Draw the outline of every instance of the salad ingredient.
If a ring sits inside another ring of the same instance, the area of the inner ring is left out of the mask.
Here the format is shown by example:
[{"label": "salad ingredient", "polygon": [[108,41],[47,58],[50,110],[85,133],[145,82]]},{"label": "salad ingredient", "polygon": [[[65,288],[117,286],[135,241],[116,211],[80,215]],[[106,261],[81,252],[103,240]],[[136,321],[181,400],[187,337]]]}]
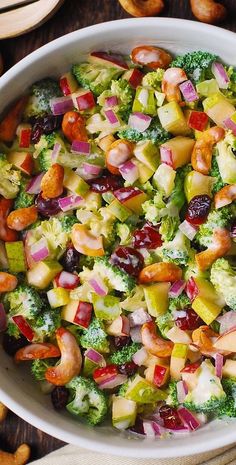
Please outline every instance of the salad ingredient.
[{"label": "salad ingredient", "polygon": [[150,0],[143,2],[143,0],[134,0],[130,1],[126,0],[119,0],[122,7],[131,15],[136,17],[149,16],[154,16],[158,15],[162,11],[164,7],[164,3],[163,0]]},{"label": "salad ingredient", "polygon": [[15,103],[15,104],[9,111],[3,120],[1,121],[0,126],[0,140],[4,142],[12,142],[16,134],[16,130],[21,118],[28,100],[27,97],[23,97]]},{"label": "salad ingredient", "polygon": [[213,0],[209,0],[205,1],[201,0],[200,1],[196,0],[190,0],[191,8],[194,15],[197,19],[205,23],[215,24],[225,19],[227,12],[225,6]]},{"label": "salad ingredient", "polygon": [[146,267],[141,271],[139,275],[139,279],[140,283],[161,282],[174,282],[179,280],[182,276],[182,270],[176,265],[172,263],[158,262],[160,263],[155,263]]},{"label": "salad ingredient", "polygon": [[234,283],[236,278],[236,274],[228,259],[223,258],[219,258],[219,259],[215,261],[211,269],[210,279],[216,290],[218,292],[223,296],[227,305],[234,310],[236,309],[236,301],[235,288]]},{"label": "salad ingredient", "polygon": [[214,198],[215,206],[216,209],[221,208],[232,203],[232,202],[236,200],[236,186],[234,183],[233,185],[229,185],[224,187],[217,192]]},{"label": "salad ingredient", "polygon": [[214,145],[224,138],[225,134],[224,129],[219,127],[215,126],[203,132],[201,137],[196,142],[192,154],[191,161],[193,169],[203,174],[207,175],[211,169],[211,165],[213,149]]},{"label": "salad ingredient", "polygon": [[217,258],[221,258],[230,250],[231,246],[231,239],[228,230],[223,228],[221,229],[217,228],[213,233],[212,242],[205,251],[196,254],[195,258],[198,266],[203,271],[209,268]]},{"label": "salad ingredient", "polygon": [[64,170],[62,166],[56,163],[57,164],[52,165],[47,172],[43,177],[41,181],[42,197],[45,199],[57,198],[58,197],[62,194],[63,190],[63,186]]},{"label": "salad ingredient", "polygon": [[127,141],[121,139],[112,143],[106,153],[106,164],[107,168],[111,173],[115,175],[119,175],[120,174],[119,167],[125,163],[125,162],[131,158],[133,150],[133,147],[131,143]]},{"label": "salad ingredient", "polygon": [[10,199],[0,198],[0,239],[4,241],[5,242],[11,242],[16,240],[17,239],[17,235],[16,231],[11,230],[7,225],[7,218],[11,209],[13,205],[13,201]]},{"label": "salad ingredient", "polygon": [[194,146],[194,142],[191,138],[185,137],[177,136],[165,143],[160,146],[160,150],[161,162],[169,165],[175,170],[180,167],[185,165],[190,162],[191,158],[191,154]]},{"label": "salad ingredient", "polygon": [[43,115],[51,114],[50,101],[52,99],[61,96],[61,92],[58,84],[55,80],[48,78],[40,80],[33,85],[30,90],[30,97],[28,100],[26,107],[24,111],[24,116],[27,120],[32,117],[45,116]]},{"label": "salad ingredient", "polygon": [[172,61],[171,66],[175,68],[182,68],[190,78],[195,82],[201,82],[208,78],[207,76],[212,64],[217,58],[217,56],[205,51],[199,51],[189,52],[183,55],[179,55]]},{"label": "salad ingredient", "polygon": [[145,323],[142,327],[141,332],[142,338],[142,342],[147,351],[153,355],[157,356],[158,357],[169,357],[171,354],[173,347],[173,342],[169,341],[163,339],[157,335],[156,330],[155,324],[151,321],[152,322]]},{"label": "salad ingredient", "polygon": [[16,288],[18,280],[17,279],[15,276],[5,272],[0,272],[0,293],[3,293],[12,291]]},{"label": "salad ingredient", "polygon": [[111,81],[116,79],[121,74],[122,70],[116,67],[114,63],[111,66],[106,63],[81,63],[77,65],[73,65],[72,72],[75,77],[80,85],[85,89],[90,89],[95,96],[99,96],[104,91],[108,89]]},{"label": "salad ingredient", "polygon": [[165,71],[164,76],[162,82],[162,91],[165,95],[168,102],[174,101],[179,102],[181,101],[181,96],[179,86],[181,83],[187,80],[187,78],[186,74],[182,68],[170,68]]},{"label": "salad ingredient", "polygon": [[57,386],[52,390],[51,394],[51,398],[52,404],[55,410],[59,411],[65,408],[68,402],[69,394],[69,393],[68,389],[63,386]]},{"label": "salad ingredient", "polygon": [[12,199],[16,197],[19,191],[19,187],[20,183],[21,175],[19,171],[13,169],[12,164],[8,162],[7,158],[4,154],[0,154],[0,168],[1,172],[0,187],[0,195],[1,195],[6,199]]},{"label": "salad ingredient", "polygon": [[10,453],[4,452],[1,449],[0,454],[0,458],[2,465],[25,465],[28,461],[31,453],[30,448],[27,444],[21,444],[14,453]]},{"label": "salad ingredient", "polygon": [[146,66],[152,69],[162,68],[166,69],[170,63],[172,59],[169,53],[157,47],[153,46],[149,46],[143,45],[144,46],[139,46],[133,49],[131,53],[131,58],[134,63],[144,66]]},{"label": "salad ingredient", "polygon": [[10,213],[7,218],[7,226],[11,229],[13,229],[17,231],[21,231],[37,221],[38,216],[37,212],[37,208],[34,206],[29,206],[31,207],[23,208],[19,209]]},{"label": "salad ingredient", "polygon": [[56,357],[60,357],[60,351],[57,346],[54,345],[50,343],[34,343],[20,349],[16,352],[15,357],[15,361],[17,362],[27,360],[34,360],[34,359],[38,360]]},{"label": "salad ingredient", "polygon": [[211,200],[209,196],[207,195],[197,195],[192,198],[189,203],[188,206],[186,217],[187,221],[192,224],[197,226],[201,224],[206,223],[205,222],[210,211],[211,204]]},{"label": "salad ingredient", "polygon": [[65,113],[63,117],[62,126],[62,130],[66,138],[71,142],[75,140],[77,140],[86,142],[88,138],[85,123],[84,117],[77,112],[73,111],[68,111],[70,112]]},{"label": "salad ingredient", "polygon": [[89,231],[85,225],[75,224],[72,229],[72,233],[71,237],[73,245],[77,251],[83,254],[93,256],[104,256],[103,240],[102,236],[96,237]]}]

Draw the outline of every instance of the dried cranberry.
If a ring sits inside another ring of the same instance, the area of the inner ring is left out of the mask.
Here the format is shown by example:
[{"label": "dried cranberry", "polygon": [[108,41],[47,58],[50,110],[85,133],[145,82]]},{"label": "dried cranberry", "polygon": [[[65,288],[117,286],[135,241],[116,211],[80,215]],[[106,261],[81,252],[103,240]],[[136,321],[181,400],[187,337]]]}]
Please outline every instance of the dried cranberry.
[{"label": "dried cranberry", "polygon": [[53,406],[56,410],[61,410],[66,407],[69,397],[69,393],[68,389],[63,386],[56,386],[51,393],[51,399]]},{"label": "dried cranberry", "polygon": [[104,171],[103,175],[101,177],[91,180],[86,181],[90,184],[92,192],[104,193],[108,191],[114,191],[120,188],[123,184],[123,182],[121,177],[112,175]]},{"label": "dried cranberry", "polygon": [[42,126],[40,124],[36,123],[32,128],[31,137],[31,143],[36,144],[39,142],[41,135],[42,137],[43,131]]},{"label": "dried cranberry", "polygon": [[178,429],[179,425],[180,427],[182,423],[177,411],[177,410],[170,406],[166,404],[167,405],[163,405],[159,410],[159,413],[162,420],[163,420],[164,426],[165,427],[171,429]]},{"label": "dried cranberry", "polygon": [[230,228],[230,235],[232,238],[236,238],[236,219],[234,220],[233,221]]},{"label": "dried cranberry", "polygon": [[141,248],[145,247],[147,249],[154,249],[161,246],[162,244],[161,236],[159,232],[154,228],[148,225],[147,225],[142,228],[143,229],[137,230],[135,231],[133,235],[133,246],[137,248]]},{"label": "dried cranberry", "polygon": [[211,200],[209,196],[205,194],[203,195],[198,195],[192,198],[189,203],[186,216],[186,220],[190,223],[195,225],[199,225],[205,222],[209,213],[211,205]]},{"label": "dried cranberry", "polygon": [[48,114],[44,116],[40,117],[32,118],[31,119],[30,121],[32,125],[31,142],[34,143],[34,144],[38,142],[42,134],[46,134],[47,135],[60,128],[61,127],[62,117]]},{"label": "dried cranberry", "polygon": [[63,267],[63,268],[65,271],[73,273],[73,272],[78,271],[80,256],[79,252],[71,245],[66,249],[60,260],[60,262]]},{"label": "dried cranberry", "polygon": [[137,277],[142,268],[143,268],[144,262],[143,256],[137,251],[134,248],[130,247],[118,247],[113,253],[111,256],[111,264],[116,265],[123,270],[132,276]]},{"label": "dried cranberry", "polygon": [[115,336],[112,341],[116,349],[120,349],[126,346],[130,345],[131,341],[131,338],[127,336]]},{"label": "dried cranberry", "polygon": [[139,417],[137,417],[135,424],[135,425],[130,428],[130,431],[134,432],[138,434],[144,435],[145,433],[144,434],[143,422],[141,418]]},{"label": "dried cranberry", "polygon": [[175,323],[180,329],[185,330],[192,330],[196,329],[203,324],[204,324],[200,317],[198,316],[194,310],[190,307],[185,310],[186,312],[186,316],[176,318]]},{"label": "dried cranberry", "polygon": [[14,356],[17,351],[22,348],[29,344],[29,341],[22,335],[21,334],[19,338],[17,338],[10,336],[6,333],[3,334],[3,338],[2,345],[4,350],[8,355],[13,356]]},{"label": "dried cranberry", "polygon": [[42,217],[49,218],[54,215],[55,215],[61,211],[61,209],[58,202],[59,198],[49,199],[44,199],[41,194],[39,194],[36,199],[36,203],[37,209],[39,213]]},{"label": "dried cranberry", "polygon": [[131,362],[127,362],[118,366],[119,373],[129,376],[133,376],[137,371],[138,370],[138,366],[132,361]]}]

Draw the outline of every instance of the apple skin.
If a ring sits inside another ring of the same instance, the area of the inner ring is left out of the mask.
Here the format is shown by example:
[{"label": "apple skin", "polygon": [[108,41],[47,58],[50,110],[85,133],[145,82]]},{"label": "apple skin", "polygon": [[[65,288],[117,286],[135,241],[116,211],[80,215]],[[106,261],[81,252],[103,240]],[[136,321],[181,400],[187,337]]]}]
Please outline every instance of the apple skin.
[{"label": "apple skin", "polygon": [[213,345],[215,349],[220,350],[227,351],[229,354],[229,352],[236,353],[236,326],[229,331],[220,336]]},{"label": "apple skin", "polygon": [[139,189],[135,187],[129,187],[125,188],[122,188],[115,191],[114,194],[118,201],[135,213],[140,214],[142,211],[142,204],[147,200],[147,196],[144,192]]},{"label": "apple skin", "polygon": [[102,64],[107,65],[105,66],[115,67],[122,70],[128,70],[128,66],[121,56],[113,54],[114,55],[107,54],[106,52],[100,51],[96,51],[98,52],[94,52],[90,53],[89,57],[89,61],[93,63]]},{"label": "apple skin", "polygon": [[78,85],[76,81],[71,72],[69,72],[60,77],[59,83],[61,90],[64,96],[67,96],[71,94],[77,90],[78,89]]},{"label": "apple skin", "polygon": [[24,173],[28,175],[31,175],[33,171],[34,167],[34,162],[32,157],[30,153],[26,152],[13,152],[9,154],[8,159],[10,163],[11,163],[19,169]]},{"label": "apple skin", "polygon": [[188,118],[187,123],[189,127],[193,129],[201,132],[205,130],[209,120],[208,115],[204,112],[197,111],[193,110],[190,110],[188,116]]},{"label": "apple skin", "polygon": [[144,75],[139,69],[135,68],[132,68],[134,69],[128,71],[123,75],[123,79],[126,79],[133,88],[135,89],[140,85],[144,76]]},{"label": "apple skin", "polygon": [[107,329],[107,333],[110,335],[117,336],[129,336],[130,329],[129,322],[128,318],[126,316],[122,315],[115,319]]},{"label": "apple skin", "polygon": [[72,99],[75,107],[80,111],[86,110],[95,107],[96,104],[95,103],[94,97],[92,92],[88,90],[89,91],[83,90],[84,91],[79,90],[79,91],[72,94]]}]

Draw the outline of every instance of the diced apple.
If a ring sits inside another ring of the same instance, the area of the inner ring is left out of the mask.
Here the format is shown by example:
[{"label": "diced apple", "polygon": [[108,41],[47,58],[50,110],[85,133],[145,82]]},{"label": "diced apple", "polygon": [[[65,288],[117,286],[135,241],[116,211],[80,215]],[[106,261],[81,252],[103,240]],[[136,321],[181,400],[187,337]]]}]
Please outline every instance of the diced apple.
[{"label": "diced apple", "polygon": [[141,190],[136,187],[128,187],[126,188],[122,188],[115,191],[114,194],[118,201],[123,205],[132,211],[137,214],[141,214],[142,212],[142,205],[147,199],[147,195]]},{"label": "diced apple", "polygon": [[106,152],[108,151],[110,147],[115,141],[116,140],[112,134],[110,134],[100,139],[97,144],[104,152]]},{"label": "diced apple", "polygon": [[94,98],[93,93],[89,90],[81,89],[71,94],[74,106],[80,111],[87,110],[95,107],[96,104]]},{"label": "diced apple", "polygon": [[228,378],[236,378],[236,360],[226,359],[224,364],[222,373],[223,377]]},{"label": "diced apple", "polygon": [[192,341],[191,337],[189,335],[186,331],[184,331],[178,327],[174,325],[166,334],[167,338],[173,342],[175,343],[184,344],[190,344]]},{"label": "diced apple", "polygon": [[209,120],[208,115],[204,112],[193,110],[189,110],[187,113],[187,123],[190,128],[201,132],[205,130],[207,126]]},{"label": "diced apple", "polygon": [[162,190],[164,191],[166,196],[169,197],[172,192],[174,188],[174,184],[175,180],[176,172],[173,168],[168,165],[164,163],[160,164],[155,173],[153,177],[153,179],[158,189]]},{"label": "diced apple", "polygon": [[190,171],[185,178],[184,186],[185,194],[189,203],[194,196],[199,195],[206,194],[212,197],[212,192],[211,194],[213,184],[214,182],[214,178],[202,174],[196,171]]},{"label": "diced apple", "polygon": [[134,68],[127,71],[123,74],[122,78],[128,81],[131,86],[136,89],[141,83],[144,75],[138,68]]},{"label": "diced apple", "polygon": [[15,315],[17,316],[13,316],[12,319],[15,324],[18,328],[20,332],[28,341],[32,342],[35,336],[35,333],[29,324],[26,320],[22,315]]},{"label": "diced apple", "polygon": [[141,184],[145,184],[152,176],[154,172],[153,170],[149,168],[144,164],[140,162],[140,161],[136,159],[135,163],[138,168],[139,176],[139,180]]},{"label": "diced apple", "polygon": [[193,390],[196,386],[198,381],[199,367],[199,363],[194,371],[190,372],[184,372],[182,369],[181,376],[182,380],[186,383],[187,387],[189,390]]},{"label": "diced apple", "polygon": [[202,297],[196,297],[192,303],[192,307],[193,309],[204,322],[208,325],[210,325],[219,315],[221,313],[222,307],[207,299]]},{"label": "diced apple", "polygon": [[128,70],[128,66],[123,57],[117,54],[109,54],[105,52],[101,51],[90,52],[88,59],[89,62],[104,65],[110,67],[114,67],[118,69],[124,70]]},{"label": "diced apple", "polygon": [[29,148],[31,140],[31,137],[32,129],[31,125],[26,123],[21,123],[17,128],[16,133],[19,139],[19,147],[22,148]]},{"label": "diced apple", "polygon": [[155,115],[156,113],[156,103],[155,92],[153,89],[140,86],[138,86],[136,90],[136,94],[133,103],[132,111],[135,112],[139,112],[144,113],[150,115]]},{"label": "diced apple", "polygon": [[163,127],[174,135],[187,135],[190,131],[188,126],[183,112],[181,108],[177,102],[173,101],[164,105],[158,109],[158,116]]},{"label": "diced apple", "polygon": [[93,307],[90,303],[77,300],[70,300],[63,308],[61,316],[63,320],[67,321],[74,324],[86,329],[89,326],[91,319]]},{"label": "diced apple", "polygon": [[5,245],[9,269],[10,272],[17,273],[26,271],[27,268],[23,241],[16,241],[14,242],[6,242]]},{"label": "diced apple", "polygon": [[78,88],[78,84],[71,72],[69,72],[65,74],[59,79],[59,85],[64,96],[67,96],[75,92]]},{"label": "diced apple", "polygon": [[145,379],[140,376],[141,375],[136,375],[132,382],[129,385],[127,390],[125,394],[125,398],[131,400],[138,403],[147,404],[152,404],[159,401],[166,399],[167,395],[165,392],[158,389],[151,384]]},{"label": "diced apple", "polygon": [[159,164],[160,160],[160,159],[157,148],[151,141],[141,141],[136,144],[136,146],[134,150],[134,154],[136,158],[154,172],[157,168]]},{"label": "diced apple", "polygon": [[223,94],[219,92],[207,98],[203,101],[203,107],[206,114],[212,119],[214,123],[220,126],[224,126],[224,122],[226,119],[231,117],[235,111],[235,107],[225,98]]},{"label": "diced apple", "polygon": [[116,199],[114,199],[107,207],[108,212],[110,213],[118,219],[119,221],[124,222],[125,222],[127,218],[131,216],[132,214],[131,210],[130,210],[123,205]]},{"label": "diced apple", "polygon": [[51,308],[56,308],[61,307],[67,304],[70,300],[69,296],[69,292],[65,289],[60,287],[57,287],[52,289],[47,292],[47,297]]},{"label": "diced apple", "polygon": [[28,270],[27,275],[27,279],[29,284],[36,287],[36,288],[43,289],[47,288],[49,285],[53,280],[58,273],[62,270],[62,266],[56,261],[50,260],[47,260],[39,262],[30,270]]},{"label": "diced apple", "polygon": [[155,364],[157,365],[152,365],[148,367],[145,371],[145,378],[151,383],[158,387],[164,386],[163,385],[167,382],[169,375],[170,372],[169,367],[163,365],[159,365]]},{"label": "diced apple", "polygon": [[136,402],[117,396],[113,396],[112,403],[112,425],[118,429],[124,430],[134,425],[135,423],[136,418],[137,414],[137,406]]},{"label": "diced apple", "polygon": [[124,315],[120,315],[106,328],[107,334],[114,336],[128,336],[130,332],[130,330],[129,319]]},{"label": "diced apple", "polygon": [[152,285],[143,287],[146,302],[149,314],[154,317],[157,317],[165,313],[168,309],[168,301],[169,303],[168,295],[170,284],[168,283],[157,283]]},{"label": "diced apple", "polygon": [[198,93],[199,94],[203,96],[208,97],[212,95],[217,94],[219,91],[219,87],[217,81],[214,79],[210,79],[212,80],[207,80],[199,83],[199,84],[196,85],[196,89]]},{"label": "diced apple", "polygon": [[26,152],[10,152],[8,156],[8,158],[9,162],[13,164],[15,167],[19,169],[24,173],[28,175],[32,174],[34,167],[34,162],[31,154]]},{"label": "diced apple", "polygon": [[181,371],[184,367],[186,362],[188,351],[188,345],[185,344],[175,343],[172,351],[170,363],[170,374],[172,379],[176,380],[180,380],[181,378]]},{"label": "diced apple", "polygon": [[226,333],[225,333],[218,338],[214,344],[214,348],[218,350],[221,350],[229,352],[236,353],[236,329],[234,329],[230,331]]},{"label": "diced apple", "polygon": [[[160,146],[161,162],[170,165],[174,170],[185,165],[191,161],[191,156],[192,152],[195,142],[194,140],[187,137],[182,136],[178,136],[171,139]],[[170,160],[167,159],[165,155],[169,153],[170,155]]]},{"label": "diced apple", "polygon": [[83,197],[85,196],[85,195],[88,191],[90,187],[83,179],[72,170],[68,168],[64,168],[64,178],[63,183],[64,187],[68,189],[75,194],[79,195]]},{"label": "diced apple", "polygon": [[196,276],[191,278],[194,280],[195,289],[195,293],[196,297],[201,297],[213,302],[218,305],[222,309],[225,305],[225,301],[223,297],[219,294],[216,291],[212,283],[206,279],[202,278]]},{"label": "diced apple", "polygon": [[94,294],[93,299],[93,301],[95,316],[100,319],[110,321],[116,320],[119,316],[121,312],[121,309],[119,304],[121,300],[117,297],[109,295],[103,296],[99,296]]}]

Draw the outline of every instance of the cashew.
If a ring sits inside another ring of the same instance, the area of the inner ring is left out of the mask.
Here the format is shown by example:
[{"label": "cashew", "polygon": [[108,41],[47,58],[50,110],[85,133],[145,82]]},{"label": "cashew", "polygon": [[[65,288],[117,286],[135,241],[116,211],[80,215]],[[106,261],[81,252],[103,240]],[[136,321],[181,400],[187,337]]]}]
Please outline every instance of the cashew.
[{"label": "cashew", "polygon": [[47,381],[55,385],[64,385],[68,383],[71,379],[79,374],[81,369],[82,362],[82,358],[80,349],[75,338],[69,331],[62,327],[56,331],[56,337],[59,348],[61,352],[61,358],[60,362],[57,366],[48,368],[45,374],[45,377]]},{"label": "cashew", "polygon": [[17,231],[21,231],[23,230],[32,224],[36,222],[38,215],[37,209],[34,205],[30,207],[17,209],[18,210],[13,211],[8,215],[7,220],[7,226],[11,229],[13,229]]},{"label": "cashew", "polygon": [[216,209],[221,208],[232,203],[232,202],[236,200],[236,184],[232,184],[234,185],[228,185],[219,190],[216,194],[214,198],[215,207]]},{"label": "cashew", "polygon": [[194,146],[191,159],[191,163],[194,170],[206,175],[208,174],[211,168],[211,164],[214,145],[224,138],[225,133],[224,129],[218,126],[215,126],[203,132],[202,136],[196,142]]},{"label": "cashew", "polygon": [[218,334],[213,331],[210,327],[203,325],[193,331],[192,336],[192,338],[194,345],[198,347],[202,355],[203,354],[204,355],[213,357],[216,353],[216,352],[220,353],[224,355],[227,355],[231,352],[219,351],[214,348],[214,339],[218,337]]},{"label": "cashew", "polygon": [[0,293],[7,292],[9,292],[15,289],[17,285],[18,282],[17,278],[13,275],[6,272],[0,272]]},{"label": "cashew", "polygon": [[179,84],[180,84],[188,79],[184,70],[180,68],[170,68],[165,71],[164,76],[162,82],[162,92],[165,93],[168,102],[173,101],[180,102],[181,100],[181,94],[179,88]]},{"label": "cashew", "polygon": [[146,323],[142,325],[141,332],[142,342],[147,351],[151,354],[158,357],[169,357],[171,354],[173,347],[173,343],[170,341],[165,340],[158,336],[156,332],[156,327],[155,323],[153,321]]},{"label": "cashew", "polygon": [[51,343],[34,343],[26,346],[22,348],[17,351],[14,358],[15,362],[25,361],[37,359],[44,359],[49,358],[60,357],[60,351],[58,347]]},{"label": "cashew", "polygon": [[151,265],[147,266],[140,272],[139,277],[139,283],[162,282],[174,282],[180,280],[182,276],[182,270],[176,264],[172,263],[159,262]]},{"label": "cashew", "polygon": [[230,250],[231,246],[231,240],[230,236],[229,231],[223,228],[219,228],[214,230],[211,244],[205,251],[199,253],[195,256],[198,267],[203,271],[209,268],[216,259],[222,257]]},{"label": "cashew", "polygon": [[149,45],[141,45],[134,48],[131,53],[131,58],[132,62],[140,65],[145,66],[151,69],[155,69],[159,68],[166,69],[169,65],[172,60],[172,58],[170,54],[161,48],[155,46]]},{"label": "cashew", "polygon": [[42,197],[45,199],[51,198],[55,198],[61,195],[63,191],[63,187],[64,169],[60,164],[54,163],[45,174],[42,179],[41,181]]},{"label": "cashew", "polygon": [[227,12],[225,6],[212,0],[190,0],[190,3],[192,11],[194,15],[198,20],[203,22],[212,24],[217,23],[221,21],[226,18]]},{"label": "cashew", "polygon": [[24,444],[20,445],[14,454],[4,452],[0,450],[0,464],[3,465],[25,465],[29,459],[30,455],[30,449],[28,445]]},{"label": "cashew", "polygon": [[0,402],[0,423],[4,421],[7,415],[8,409],[5,405]]},{"label": "cashew", "polygon": [[119,0],[119,1],[121,5],[125,10],[127,12],[131,15],[137,17],[153,16],[158,15],[161,13],[164,8],[164,1],[162,0]]}]

